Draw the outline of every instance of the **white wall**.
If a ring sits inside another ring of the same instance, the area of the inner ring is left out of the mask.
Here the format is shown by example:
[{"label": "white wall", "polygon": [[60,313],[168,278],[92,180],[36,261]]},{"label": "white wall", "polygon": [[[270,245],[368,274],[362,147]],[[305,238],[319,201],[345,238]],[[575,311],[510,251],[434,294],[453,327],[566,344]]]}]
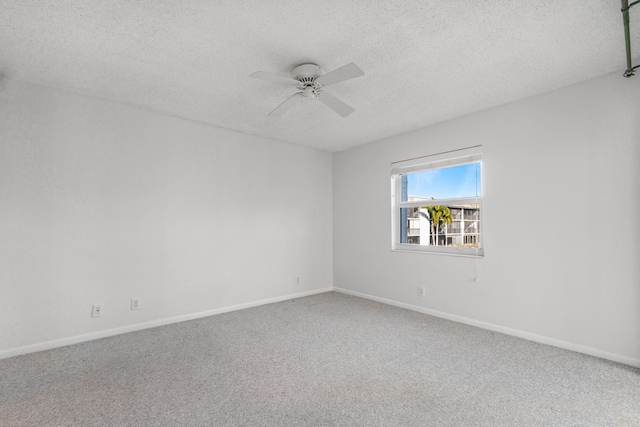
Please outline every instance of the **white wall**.
[{"label": "white wall", "polygon": [[[640,366],[640,78],[625,79],[617,73],[557,91],[334,154],[334,285],[337,289],[540,341]],[[484,202],[483,208],[485,259],[478,260],[437,255],[394,252],[390,251],[390,163],[482,143],[483,147]],[[417,284],[426,286],[426,297],[417,296]],[[477,267],[481,282],[473,282]]]},{"label": "white wall", "polygon": [[[9,80],[0,91],[0,357],[287,297],[336,287],[353,293],[640,366],[640,171],[640,78],[624,79],[619,73],[333,155],[333,218],[332,213],[332,155],[39,86]],[[390,251],[390,162],[481,143],[484,147],[484,260]],[[92,319],[89,315],[93,303],[105,304],[104,318]],[[129,311],[130,297],[142,297],[143,310]],[[417,297],[416,285],[426,286],[427,297]],[[524,238],[515,238],[517,229],[530,227]],[[481,281],[473,282],[477,267]]]},{"label": "white wall", "polygon": [[[0,356],[8,356],[192,316],[332,288],[332,221],[331,154],[234,132],[134,108],[38,86],[8,80],[0,94]],[[104,303],[104,316],[93,320],[90,316],[93,303]],[[130,298],[141,297],[142,310],[130,311]]]}]

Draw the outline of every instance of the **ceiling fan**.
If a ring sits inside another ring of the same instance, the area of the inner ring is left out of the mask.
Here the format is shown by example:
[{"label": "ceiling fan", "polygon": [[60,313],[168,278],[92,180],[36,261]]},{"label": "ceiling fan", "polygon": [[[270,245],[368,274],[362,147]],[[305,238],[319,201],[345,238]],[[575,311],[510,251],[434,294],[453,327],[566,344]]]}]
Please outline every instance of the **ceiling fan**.
[{"label": "ceiling fan", "polygon": [[249,76],[251,77],[278,83],[287,83],[293,85],[300,90],[300,91],[291,96],[269,113],[272,116],[282,116],[295,102],[296,98],[317,99],[341,116],[346,117],[355,111],[352,107],[324,91],[323,87],[358,77],[363,76],[364,72],[352,62],[337,69],[330,72],[326,73],[318,65],[311,63],[306,63],[299,65],[292,70],[291,77],[287,77],[262,71],[255,72]]}]

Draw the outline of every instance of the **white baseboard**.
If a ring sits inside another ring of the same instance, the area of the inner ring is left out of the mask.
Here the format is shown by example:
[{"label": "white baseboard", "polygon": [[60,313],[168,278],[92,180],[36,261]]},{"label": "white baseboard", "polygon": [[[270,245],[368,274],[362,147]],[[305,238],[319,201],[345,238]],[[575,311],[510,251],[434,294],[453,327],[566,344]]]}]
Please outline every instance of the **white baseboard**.
[{"label": "white baseboard", "polygon": [[320,289],[277,297],[241,304],[194,313],[166,318],[95,332],[43,342],[16,348],[0,351],[0,359],[56,348],[122,334],[166,325],[210,316],[244,309],[288,300],[333,291],[332,287]]},{"label": "white baseboard", "polygon": [[531,341],[549,345],[640,368],[640,359],[633,358],[565,341],[476,320],[375,296],[346,289],[334,287],[330,287],[310,291],[225,307],[200,312],[177,316],[90,333],[43,342],[26,346],[0,351],[0,359],[61,347],[102,338],[205,317],[283,301],[327,292],[334,291],[414,311],[461,323],[521,338]]},{"label": "white baseboard", "polygon": [[531,333],[501,326],[464,317],[425,308],[384,298],[336,287],[333,287],[334,291],[410,310],[419,312],[437,317],[512,336],[577,352],[604,359],[631,366],[640,368],[640,359],[637,359],[565,341]]}]

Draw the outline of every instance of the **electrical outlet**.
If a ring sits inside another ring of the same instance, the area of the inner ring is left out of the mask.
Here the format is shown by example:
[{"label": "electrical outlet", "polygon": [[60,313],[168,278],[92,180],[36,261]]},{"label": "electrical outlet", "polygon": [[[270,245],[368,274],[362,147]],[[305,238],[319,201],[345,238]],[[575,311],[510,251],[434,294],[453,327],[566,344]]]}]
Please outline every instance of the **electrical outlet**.
[{"label": "electrical outlet", "polygon": [[423,286],[418,286],[418,295],[422,297],[424,297],[426,294],[425,287]]},{"label": "electrical outlet", "polygon": [[92,317],[102,317],[103,311],[103,305],[101,304],[94,304],[92,308]]},{"label": "electrical outlet", "polygon": [[139,298],[132,298],[131,301],[131,310],[139,310],[141,307],[141,299]]},{"label": "electrical outlet", "polygon": [[295,277],[295,281],[296,285],[299,285],[301,282],[300,277]]}]

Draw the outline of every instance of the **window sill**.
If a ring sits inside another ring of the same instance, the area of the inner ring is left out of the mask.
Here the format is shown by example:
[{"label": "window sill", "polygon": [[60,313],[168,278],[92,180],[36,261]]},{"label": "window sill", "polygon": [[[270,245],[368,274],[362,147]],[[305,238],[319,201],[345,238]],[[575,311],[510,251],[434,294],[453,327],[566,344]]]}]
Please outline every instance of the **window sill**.
[{"label": "window sill", "polygon": [[399,244],[392,248],[392,251],[397,252],[404,252],[428,254],[454,256],[459,257],[482,258],[484,257],[484,248],[474,249],[463,248],[441,247],[411,245]]}]

